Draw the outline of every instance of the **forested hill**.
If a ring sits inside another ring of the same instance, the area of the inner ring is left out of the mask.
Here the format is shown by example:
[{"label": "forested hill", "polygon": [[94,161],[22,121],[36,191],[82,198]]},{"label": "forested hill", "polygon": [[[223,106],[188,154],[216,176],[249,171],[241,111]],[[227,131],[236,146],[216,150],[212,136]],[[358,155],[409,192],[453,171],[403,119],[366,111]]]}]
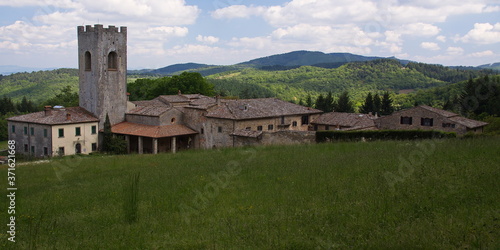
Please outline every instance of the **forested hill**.
[{"label": "forested hill", "polygon": [[10,97],[15,101],[20,101],[24,96],[35,103],[39,103],[53,97],[65,86],[70,86],[73,90],[77,91],[78,87],[78,69],[62,69],[59,69],[47,71],[40,71],[29,73],[17,73],[5,76],[0,75],[0,96],[6,96]]},{"label": "forested hill", "polygon": [[308,66],[288,70],[272,71],[249,68],[237,71],[221,73],[209,76],[208,79],[215,84],[216,89],[223,89],[231,95],[250,97],[275,96],[287,100],[304,100],[308,94],[314,96],[320,93],[332,92],[334,94],[338,94],[347,89],[353,97],[358,100],[368,92],[386,90],[397,93],[401,90],[423,89],[440,86],[484,75],[488,72],[473,70],[458,70],[436,65],[432,65],[413,63],[404,66],[399,61],[390,59],[379,59],[371,61],[349,63],[336,68],[330,69]]}]

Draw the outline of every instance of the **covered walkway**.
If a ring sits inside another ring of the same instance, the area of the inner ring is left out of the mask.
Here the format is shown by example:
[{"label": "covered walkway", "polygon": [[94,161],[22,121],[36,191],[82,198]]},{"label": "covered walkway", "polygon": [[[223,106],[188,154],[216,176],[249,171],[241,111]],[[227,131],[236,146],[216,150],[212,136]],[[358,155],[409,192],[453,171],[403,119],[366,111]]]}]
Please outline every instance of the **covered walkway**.
[{"label": "covered walkway", "polygon": [[120,135],[124,135],[127,142],[127,152],[129,153],[133,152],[141,154],[146,153],[156,154],[162,152],[170,152],[174,153],[180,150],[192,148],[194,147],[194,137],[197,133],[197,132],[183,125],[178,124],[159,126],[147,125],[128,122],[123,122],[112,126],[112,133]]}]

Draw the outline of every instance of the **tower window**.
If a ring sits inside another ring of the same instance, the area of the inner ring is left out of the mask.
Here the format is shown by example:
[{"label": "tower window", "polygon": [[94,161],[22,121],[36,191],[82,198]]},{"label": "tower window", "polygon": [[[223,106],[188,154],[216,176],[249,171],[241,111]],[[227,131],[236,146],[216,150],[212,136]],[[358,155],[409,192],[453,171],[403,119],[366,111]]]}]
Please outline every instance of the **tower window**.
[{"label": "tower window", "polygon": [[117,70],[118,63],[117,62],[117,53],[113,51],[108,54],[108,70]]},{"label": "tower window", "polygon": [[85,54],[85,71],[91,71],[91,55],[89,51],[86,51]]}]

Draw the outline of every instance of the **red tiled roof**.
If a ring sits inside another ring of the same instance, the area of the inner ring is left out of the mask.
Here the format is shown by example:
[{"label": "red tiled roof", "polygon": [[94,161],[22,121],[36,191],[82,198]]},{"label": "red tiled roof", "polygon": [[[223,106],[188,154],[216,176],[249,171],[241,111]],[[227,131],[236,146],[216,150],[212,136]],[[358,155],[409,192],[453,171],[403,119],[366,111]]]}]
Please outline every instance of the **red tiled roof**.
[{"label": "red tiled roof", "polygon": [[23,122],[42,124],[52,125],[65,124],[82,123],[91,122],[99,122],[99,119],[91,113],[85,109],[81,107],[67,107],[69,108],[56,109],[52,109],[49,115],[46,115],[46,111],[42,111],[23,115],[15,116],[7,119],[8,121]]},{"label": "red tiled roof", "polygon": [[140,124],[128,122],[123,122],[112,126],[112,132],[118,134],[132,135],[139,136],[155,138],[171,137],[184,135],[197,134],[197,132],[183,125],[177,124],[171,125],[157,126]]},{"label": "red tiled roof", "polygon": [[126,113],[127,114],[135,115],[154,116],[159,116],[164,113],[171,109],[171,107],[165,106],[140,106],[133,109]]},{"label": "red tiled roof", "polygon": [[334,126],[349,127],[360,129],[370,127],[374,127],[375,125],[374,121],[375,117],[371,115],[365,114],[350,113],[336,112],[331,112],[329,113],[325,113],[321,115],[315,120],[311,122],[313,124],[330,125]]},{"label": "red tiled roof", "polygon": [[464,126],[468,128],[475,128],[482,127],[488,125],[488,123],[480,121],[470,119],[463,117],[456,115],[458,116],[447,118],[449,119]]},{"label": "red tiled roof", "polygon": [[323,111],[287,102],[276,98],[261,98],[257,99],[224,100],[222,104],[215,107],[208,112],[206,116],[215,118],[239,120],[284,116],[312,114],[322,113]]}]

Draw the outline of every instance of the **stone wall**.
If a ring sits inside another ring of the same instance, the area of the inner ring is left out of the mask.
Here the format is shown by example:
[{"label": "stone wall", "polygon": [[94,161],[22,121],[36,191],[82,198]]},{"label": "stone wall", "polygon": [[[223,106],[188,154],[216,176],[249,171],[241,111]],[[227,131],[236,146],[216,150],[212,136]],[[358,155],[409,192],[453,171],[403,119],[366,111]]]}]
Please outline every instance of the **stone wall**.
[{"label": "stone wall", "polygon": [[[414,108],[393,113],[392,115],[382,117],[375,120],[376,125],[380,129],[414,130],[418,129],[427,130],[437,130],[447,132],[455,132],[458,134],[464,134],[467,132],[467,128],[460,124],[450,120],[443,116],[420,107],[416,107]],[[425,126],[421,125],[421,118],[430,118],[434,121],[432,126]],[[412,124],[401,124],[401,117],[412,117]],[[443,124],[454,124],[454,128],[450,126],[448,127],[443,127]]]},{"label": "stone wall", "polygon": [[257,138],[246,137],[234,136],[234,146],[261,145],[285,145],[302,144],[306,144],[315,143],[315,131],[278,131],[276,132],[263,132],[261,136]]},{"label": "stone wall", "polygon": [[[16,144],[16,153],[30,155],[37,157],[43,157],[45,153],[45,149],[48,156],[52,155],[52,140],[51,142],[52,132],[50,125],[45,125],[30,123],[14,122],[8,121],[9,140],[15,140]],[[16,127],[15,128],[15,132],[12,131],[12,126]],[[33,129],[33,135],[30,133]],[[27,132],[25,134],[25,127]],[[44,130],[46,130],[46,137]],[[34,152],[32,151],[34,148]]]}]

